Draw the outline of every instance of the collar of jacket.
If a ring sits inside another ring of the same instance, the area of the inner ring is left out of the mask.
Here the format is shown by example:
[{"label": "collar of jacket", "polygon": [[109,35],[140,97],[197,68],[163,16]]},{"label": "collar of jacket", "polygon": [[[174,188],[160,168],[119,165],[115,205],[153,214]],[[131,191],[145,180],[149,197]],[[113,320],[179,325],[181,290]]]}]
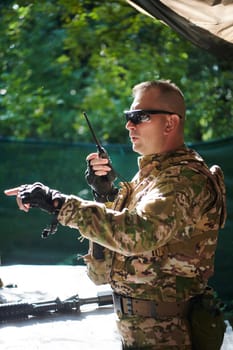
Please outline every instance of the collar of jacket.
[{"label": "collar of jacket", "polygon": [[183,164],[181,163],[186,164],[191,161],[193,162],[194,161],[204,163],[203,159],[197,152],[192,149],[188,148],[186,145],[182,145],[182,146],[176,149],[169,152],[153,154],[151,155],[147,155],[138,157],[138,164],[139,170],[143,169],[144,168],[148,165],[153,163],[153,166],[157,168],[158,170],[162,170],[166,168],[170,165],[175,165],[176,163],[181,165]]}]

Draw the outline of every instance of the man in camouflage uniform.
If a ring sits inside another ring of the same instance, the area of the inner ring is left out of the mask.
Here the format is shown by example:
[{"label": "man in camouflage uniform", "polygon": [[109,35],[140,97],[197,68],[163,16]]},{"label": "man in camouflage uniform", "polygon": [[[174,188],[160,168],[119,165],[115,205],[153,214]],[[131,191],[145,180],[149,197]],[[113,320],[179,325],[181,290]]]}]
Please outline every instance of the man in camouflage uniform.
[{"label": "man in camouflage uniform", "polygon": [[[51,212],[46,206],[49,201],[58,208],[58,219],[60,223],[78,229],[82,235],[90,240],[89,254],[85,258],[90,278],[97,284],[110,283],[114,293],[114,299],[118,328],[121,335],[124,349],[172,349],[187,350],[192,348],[188,318],[189,300],[193,297],[204,293],[209,278],[214,272],[214,258],[219,230],[225,223],[225,190],[222,171],[217,165],[209,170],[201,157],[196,152],[184,146],[184,137],[185,106],[182,93],[175,85],[167,81],[153,81],[139,84],[133,90],[134,99],[130,111],[125,112],[127,129],[135,152],[140,154],[138,161],[139,170],[131,182],[121,184],[117,195],[113,185],[113,170],[108,158],[101,157],[96,152],[88,156],[88,182],[92,187],[97,201],[87,201],[73,195],[69,196],[61,195],[62,201],[56,191],[42,188],[46,196],[46,205],[34,199],[34,190],[30,185],[7,191],[8,196],[16,194],[19,207],[27,212],[30,206],[38,206]],[[94,254],[99,245],[103,247],[100,255]]]}]

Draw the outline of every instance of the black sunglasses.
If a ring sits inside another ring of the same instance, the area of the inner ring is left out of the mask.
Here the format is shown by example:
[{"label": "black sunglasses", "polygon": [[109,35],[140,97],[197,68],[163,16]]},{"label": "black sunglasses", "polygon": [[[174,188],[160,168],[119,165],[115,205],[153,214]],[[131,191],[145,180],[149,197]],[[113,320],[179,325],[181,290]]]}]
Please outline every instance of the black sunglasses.
[{"label": "black sunglasses", "polygon": [[127,122],[130,121],[134,124],[138,124],[149,121],[150,119],[150,115],[153,114],[171,114],[169,115],[175,114],[179,116],[179,118],[182,118],[182,116],[174,112],[163,110],[148,110],[138,109],[136,110],[128,111],[124,111],[124,115],[126,119]]}]

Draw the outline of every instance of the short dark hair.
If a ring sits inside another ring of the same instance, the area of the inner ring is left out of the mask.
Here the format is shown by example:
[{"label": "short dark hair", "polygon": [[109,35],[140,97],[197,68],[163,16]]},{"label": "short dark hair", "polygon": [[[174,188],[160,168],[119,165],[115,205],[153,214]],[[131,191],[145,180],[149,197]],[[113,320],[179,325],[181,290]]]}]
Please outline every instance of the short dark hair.
[{"label": "short dark hair", "polygon": [[152,88],[157,88],[162,92],[166,93],[167,92],[175,91],[176,93],[180,94],[183,99],[184,97],[184,96],[181,90],[176,84],[169,80],[154,80],[152,81],[148,81],[142,82],[134,86],[132,92],[133,90],[133,95],[140,90],[146,90]]},{"label": "short dark hair", "polygon": [[161,96],[164,96],[164,102],[168,105],[163,107],[169,107],[168,104],[170,104],[172,109],[182,116],[183,117],[185,117],[185,105],[184,96],[180,88],[174,83],[169,80],[154,80],[152,81],[148,81],[142,82],[134,86],[132,90],[133,96],[134,98],[137,93],[149,90],[150,89],[158,89],[161,94]]}]

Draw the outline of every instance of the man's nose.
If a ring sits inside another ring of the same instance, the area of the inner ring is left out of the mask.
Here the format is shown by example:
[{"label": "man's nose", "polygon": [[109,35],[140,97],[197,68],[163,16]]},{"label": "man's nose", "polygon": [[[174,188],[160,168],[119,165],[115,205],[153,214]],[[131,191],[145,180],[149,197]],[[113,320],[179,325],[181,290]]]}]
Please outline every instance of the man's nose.
[{"label": "man's nose", "polygon": [[136,126],[133,122],[129,120],[129,122],[128,120],[125,126],[126,129],[129,130],[137,128],[136,127]]}]

